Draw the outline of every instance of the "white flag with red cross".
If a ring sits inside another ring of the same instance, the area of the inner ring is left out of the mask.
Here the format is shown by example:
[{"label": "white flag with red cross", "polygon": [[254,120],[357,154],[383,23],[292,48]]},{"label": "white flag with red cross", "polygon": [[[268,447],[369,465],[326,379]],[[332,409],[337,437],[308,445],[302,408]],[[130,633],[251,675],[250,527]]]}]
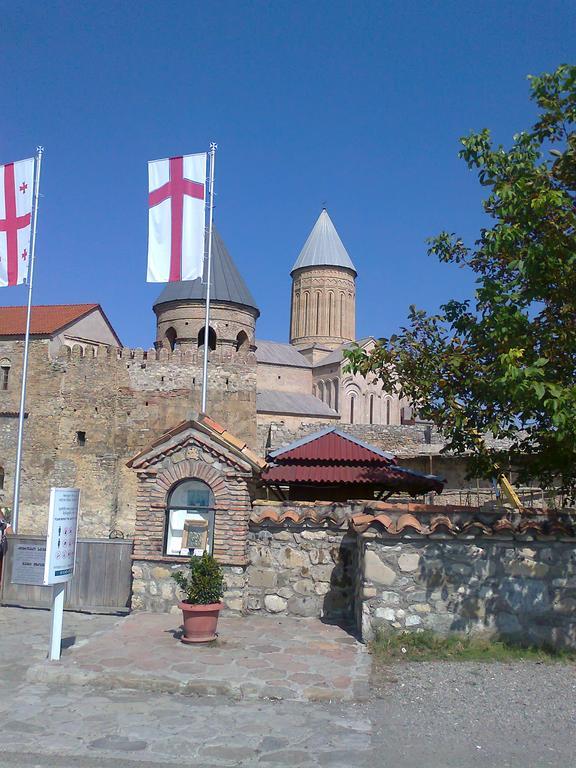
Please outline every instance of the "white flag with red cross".
[{"label": "white flag with red cross", "polygon": [[28,266],[30,247],[31,217],[33,197],[34,169],[34,158],[28,159],[0,166],[0,287],[17,285],[26,282],[28,274]]},{"label": "white flag with red cross", "polygon": [[184,156],[148,162],[149,186],[149,217],[147,282],[168,282],[195,279],[202,276],[203,270],[205,231],[206,153]]}]

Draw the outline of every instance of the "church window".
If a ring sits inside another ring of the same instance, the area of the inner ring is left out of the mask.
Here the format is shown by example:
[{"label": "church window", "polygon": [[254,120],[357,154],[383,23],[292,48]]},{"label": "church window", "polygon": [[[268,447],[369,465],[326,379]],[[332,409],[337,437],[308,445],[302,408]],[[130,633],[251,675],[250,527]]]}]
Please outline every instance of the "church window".
[{"label": "church window", "polygon": [[328,302],[328,334],[330,337],[333,333],[333,325],[334,317],[333,319],[334,309],[333,305],[334,301],[333,293],[329,291]]},{"label": "church window", "polygon": [[165,339],[171,350],[175,349],[177,334],[176,330],[172,327],[167,329],[165,335]]},{"label": "church window", "polygon": [[249,348],[249,342],[248,335],[244,331],[240,331],[236,338],[236,352],[247,352]]},{"label": "church window", "polygon": [[353,424],[354,422],[355,400],[355,396],[351,394],[350,401],[350,423]]},{"label": "church window", "polygon": [[334,403],[334,410],[339,411],[339,384],[338,379],[334,379],[333,381]]},{"label": "church window", "polygon": [[304,308],[303,321],[301,327],[301,335],[307,336],[309,332],[309,314],[308,316],[309,308],[309,293],[305,291],[304,298]]},{"label": "church window", "polygon": [[[208,332],[208,346],[211,351],[216,349],[217,338],[215,330],[211,327],[209,327]],[[204,325],[200,330],[198,334],[198,347],[204,347],[205,330]]]},{"label": "church window", "polygon": [[165,550],[166,555],[179,556],[201,555],[205,552],[212,553],[213,546],[215,501],[210,487],[204,482],[194,479],[188,479],[178,484],[169,495],[166,513]]},{"label": "church window", "polygon": [[4,489],[5,472],[3,467],[0,467],[0,490]]},{"label": "church window", "polygon": [[320,400],[324,401],[324,384],[322,381],[318,382],[318,396]]},{"label": "church window", "polygon": [[344,332],[344,307],[345,295],[342,291],[340,294],[340,336],[344,337],[345,333]]},{"label": "church window", "polygon": [[315,332],[317,336],[320,332],[320,294],[319,291],[316,295],[315,319]]},{"label": "church window", "polygon": [[332,390],[331,381],[327,381],[325,385],[326,398],[326,402],[329,407],[332,407]]},{"label": "church window", "polygon": [[83,447],[86,445],[86,432],[84,431],[77,431],[76,434],[76,442],[78,446]]},{"label": "church window", "polygon": [[293,320],[293,337],[296,338],[300,335],[300,293],[295,293],[294,303]]},{"label": "church window", "polygon": [[9,384],[9,380],[11,365],[10,361],[6,360],[2,360],[0,364],[0,388],[3,390],[8,390]]},{"label": "church window", "polygon": [[388,426],[391,422],[391,403],[390,399],[386,399],[386,423]]},{"label": "church window", "polygon": [[370,395],[369,406],[369,423],[372,424],[374,423],[374,399],[375,401],[374,394]]}]

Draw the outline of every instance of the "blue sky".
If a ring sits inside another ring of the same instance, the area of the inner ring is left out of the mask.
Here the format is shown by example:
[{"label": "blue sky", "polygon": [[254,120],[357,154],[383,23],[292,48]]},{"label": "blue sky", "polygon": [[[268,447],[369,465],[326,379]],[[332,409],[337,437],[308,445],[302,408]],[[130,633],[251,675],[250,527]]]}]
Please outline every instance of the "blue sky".
[{"label": "blue sky", "polygon": [[[482,223],[482,189],[457,155],[459,136],[489,126],[498,140],[508,144],[514,132],[529,126],[534,118],[526,77],[575,59],[576,5],[572,2],[363,2],[359,1],[187,2],[28,2],[0,0],[0,164],[32,155],[38,142],[45,145],[34,303],[101,303],[125,345],[149,347],[154,340],[155,320],[151,307],[163,285],[146,285],[147,160],[205,150],[211,140],[218,141],[215,221],[262,312],[258,325],[259,338],[288,339],[290,270],[324,202],[358,270],[357,336],[390,334],[404,322],[410,303],[434,311],[444,300],[471,294],[471,276],[456,267],[441,265],[426,254],[426,238],[448,228],[472,241]],[[25,304],[25,288],[3,288],[3,304]]]}]

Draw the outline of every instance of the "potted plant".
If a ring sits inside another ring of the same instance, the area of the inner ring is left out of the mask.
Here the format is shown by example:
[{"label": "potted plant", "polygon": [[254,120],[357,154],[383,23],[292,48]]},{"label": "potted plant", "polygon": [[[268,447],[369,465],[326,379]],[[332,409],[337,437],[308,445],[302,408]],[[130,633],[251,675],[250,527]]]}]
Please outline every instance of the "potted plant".
[{"label": "potted plant", "polygon": [[185,596],[179,606],[183,613],[184,634],[181,640],[185,643],[197,643],[213,641],[216,637],[216,629],[220,610],[223,608],[222,598],[223,594],[224,579],[222,570],[212,555],[206,552],[201,556],[192,556],[189,561],[186,572],[179,571],[171,574]]}]

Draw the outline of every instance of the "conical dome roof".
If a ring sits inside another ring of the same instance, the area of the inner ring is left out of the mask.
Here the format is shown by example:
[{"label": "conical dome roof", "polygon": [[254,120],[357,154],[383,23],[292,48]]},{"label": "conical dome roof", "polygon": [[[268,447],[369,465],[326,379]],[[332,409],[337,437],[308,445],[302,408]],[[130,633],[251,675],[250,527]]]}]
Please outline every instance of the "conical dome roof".
[{"label": "conical dome roof", "polygon": [[[259,316],[259,311],[255,301],[232,259],[224,242],[214,226],[212,238],[212,280],[211,301],[227,302],[247,306],[256,310]],[[205,262],[203,279],[198,278],[192,281],[180,281],[168,283],[154,303],[154,307],[166,303],[176,301],[204,301],[206,297],[206,264]]]},{"label": "conical dome roof", "polygon": [[323,209],[301,251],[292,269],[292,273],[296,270],[304,267],[321,266],[334,266],[347,268],[357,274],[356,269],[347,252],[326,210]]}]

